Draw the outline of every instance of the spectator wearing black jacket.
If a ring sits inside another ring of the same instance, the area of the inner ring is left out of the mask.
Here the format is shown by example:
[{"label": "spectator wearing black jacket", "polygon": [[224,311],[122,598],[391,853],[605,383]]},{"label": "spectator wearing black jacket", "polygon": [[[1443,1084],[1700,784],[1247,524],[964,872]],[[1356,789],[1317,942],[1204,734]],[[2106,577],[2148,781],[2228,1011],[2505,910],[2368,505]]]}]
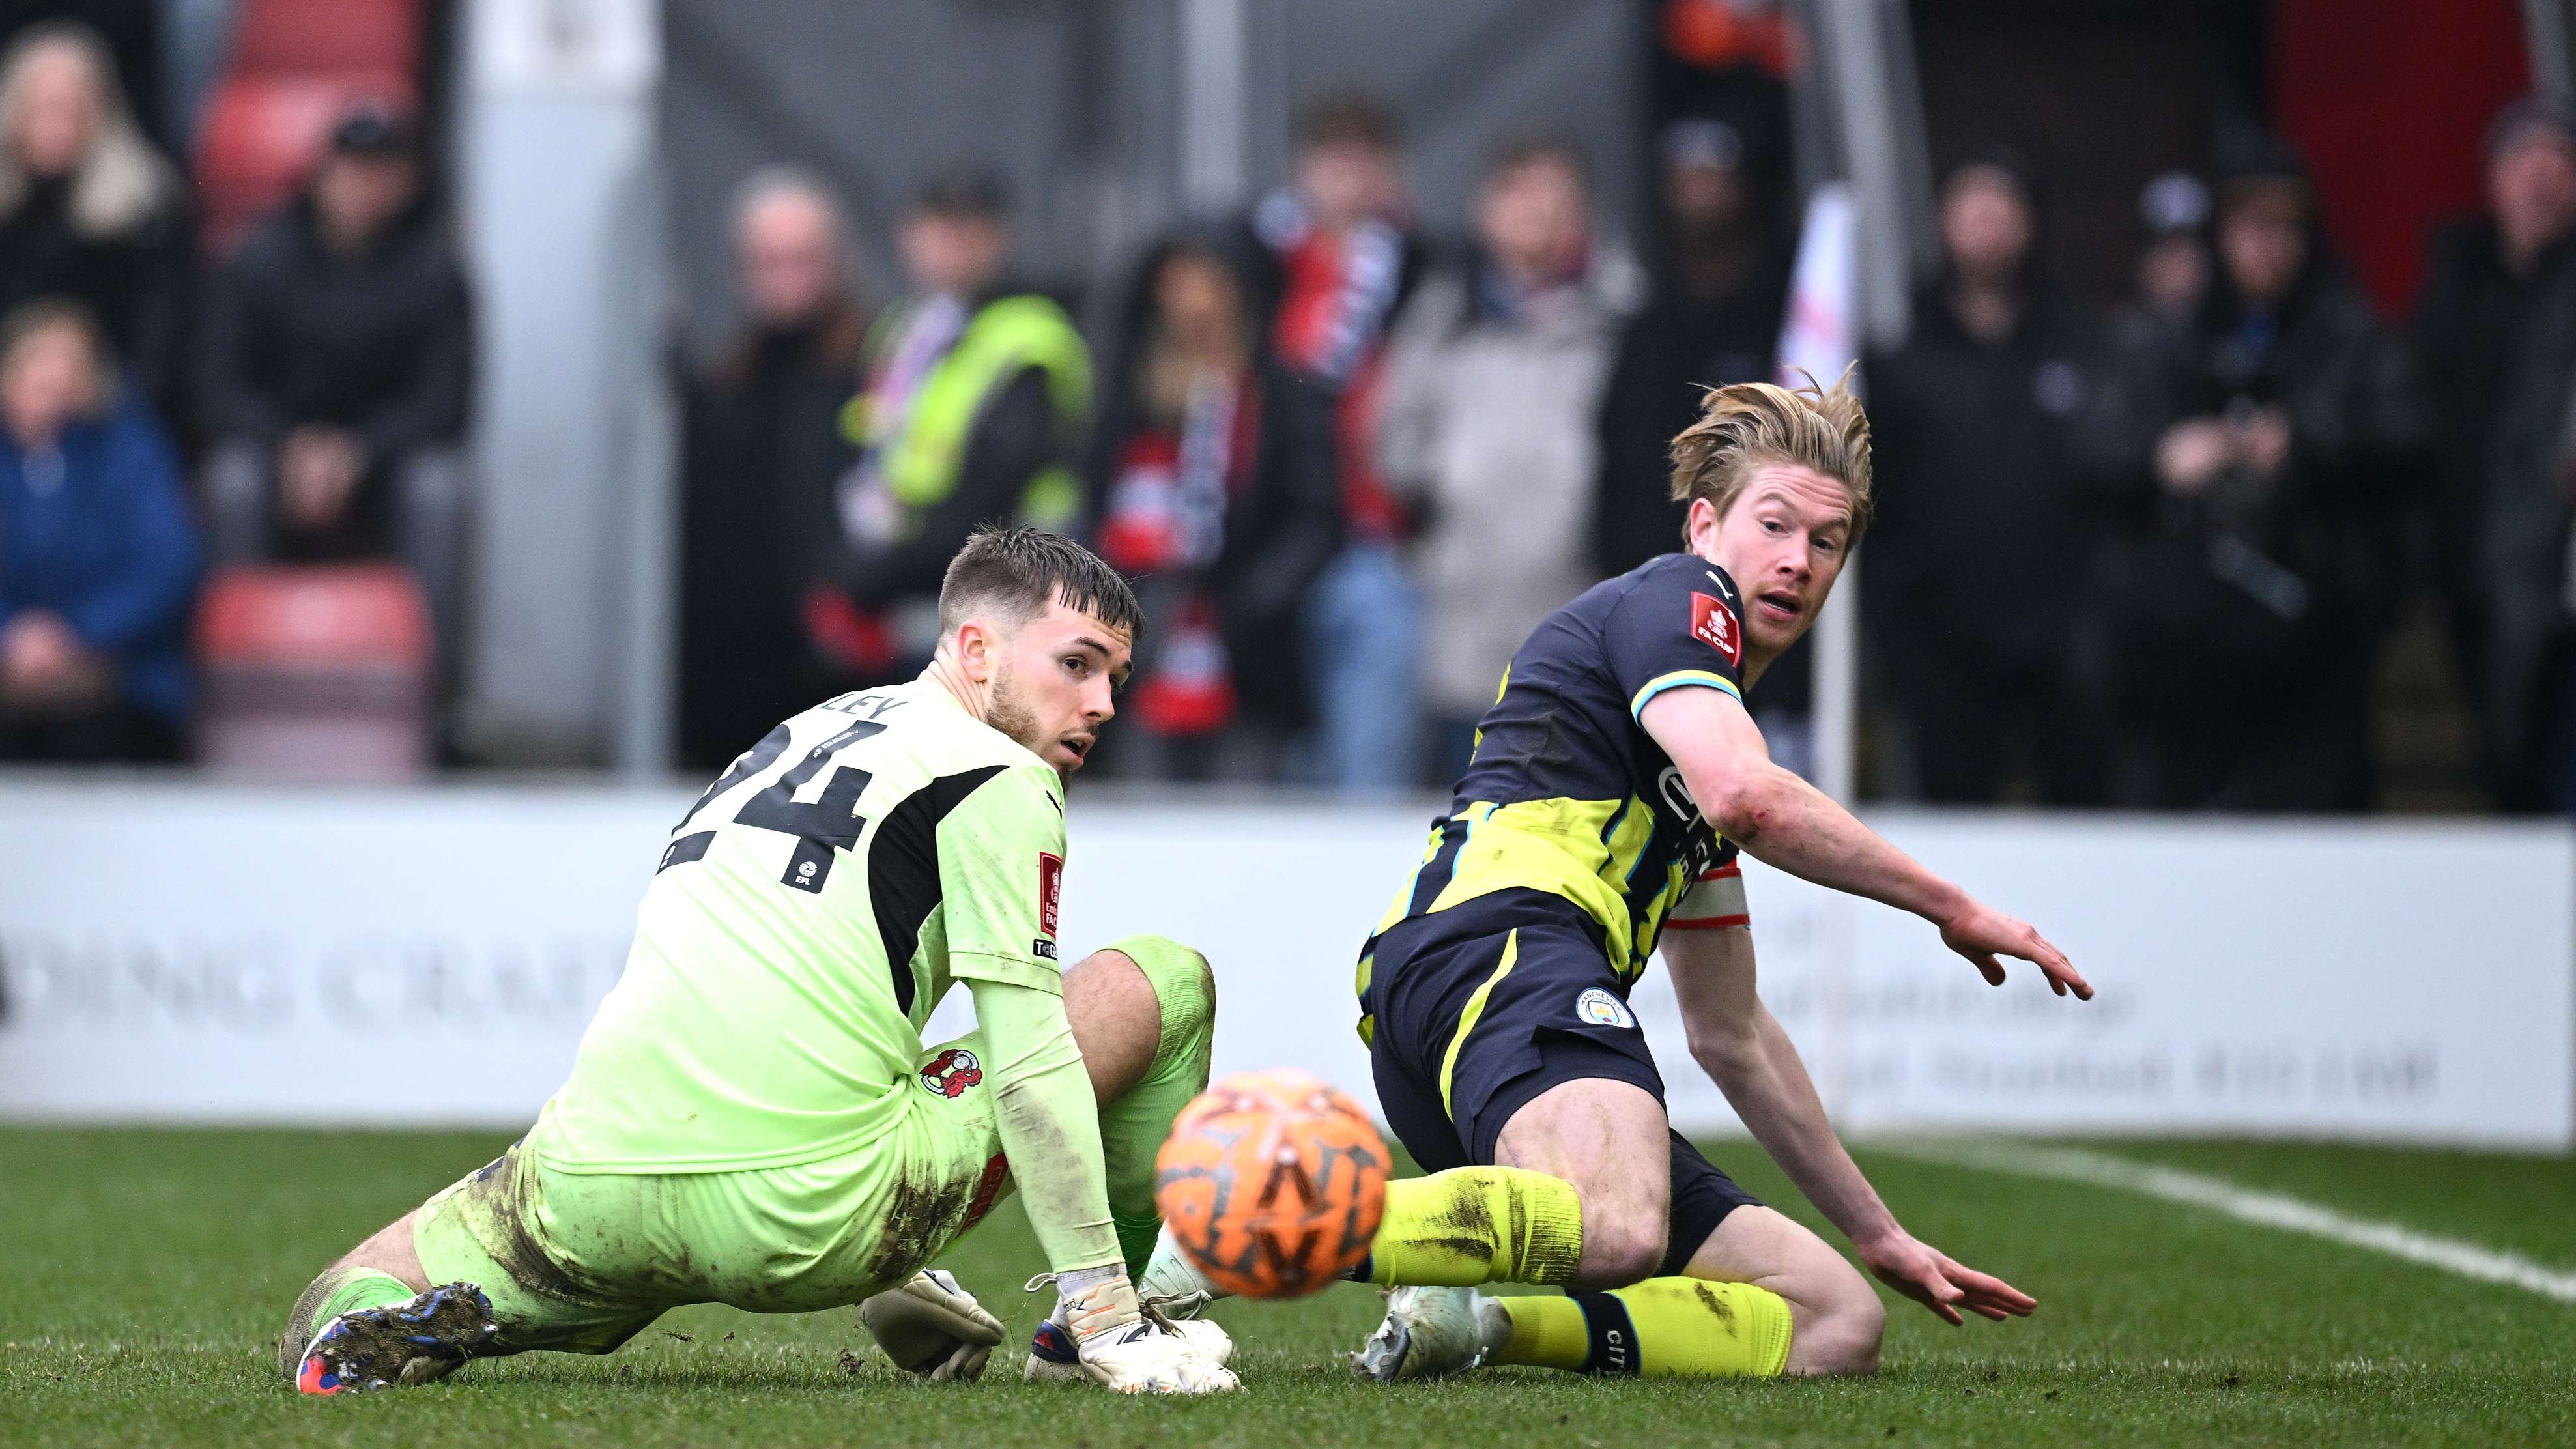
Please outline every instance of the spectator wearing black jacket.
[{"label": "spectator wearing black jacket", "polygon": [[2213,267],[2207,233],[2212,205],[2206,183],[2190,173],[2174,172],[2156,176],[2142,189],[2137,212],[2142,234],[2136,269],[2136,292],[2126,319],[2187,330],[2194,324],[2208,294]]},{"label": "spectator wearing black jacket", "polygon": [[1672,438],[1698,419],[1703,389],[1739,382],[1772,380],[1788,285],[1787,253],[1759,196],[1737,130],[1721,120],[1690,117],[1668,126],[1661,141],[1661,198],[1666,226],[1650,301],[1625,327],[1603,399],[1600,425],[1602,474],[1594,521],[1596,564],[1602,577],[1617,575],[1678,546],[1683,510],[1669,498],[1669,450]]},{"label": "spectator wearing black jacket", "polygon": [[[1599,424],[1601,472],[1592,523],[1594,566],[1600,577],[1615,576],[1678,546],[1683,510],[1669,498],[1670,440],[1698,419],[1703,389],[1736,382],[1772,380],[1788,285],[1789,248],[1776,227],[1738,129],[1721,120],[1693,117],[1668,125],[1660,142],[1660,191],[1665,227],[1649,303],[1625,325],[1602,400]],[[1767,671],[1757,707],[1776,754],[1793,756],[1811,696],[1806,648],[1799,646]]]},{"label": "spectator wearing black jacket", "polygon": [[363,102],[341,119],[303,194],[256,230],[215,277],[197,357],[204,420],[216,443],[206,473],[217,559],[222,562],[376,554],[390,547],[415,572],[427,596],[443,653],[453,658],[468,498],[461,456],[472,376],[472,309],[459,255],[424,186],[416,131],[407,117]]},{"label": "spectator wearing black jacket", "polygon": [[1870,539],[1864,600],[1876,652],[1913,730],[1915,762],[1924,795],[1944,803],[1992,803],[2025,768],[2050,804],[2092,804],[2105,789],[2101,738],[2074,666],[2076,590],[2099,535],[2070,446],[2070,425],[2091,389],[2089,329],[2037,276],[2033,254],[2037,217],[2034,186],[2019,156],[1997,148],[1951,171],[1939,196],[1942,271],[1918,296],[1907,342],[1866,362],[1876,466],[1888,483]]},{"label": "spectator wearing black jacket", "polygon": [[773,168],[745,182],[734,210],[734,245],[744,321],[714,362],[685,384],[679,739],[683,764],[696,769],[719,769],[772,726],[830,692],[808,652],[801,616],[803,590],[816,539],[836,528],[831,489],[854,451],[838,432],[838,413],[858,386],[863,324],[850,284],[844,230],[829,195],[809,177]]},{"label": "spectator wearing black jacket", "polygon": [[[2210,235],[2213,203],[2208,184],[2196,175],[2176,172],[2157,176],[2142,189],[2138,213],[2142,232],[2131,297],[2111,314],[2086,401],[2069,439],[2078,475],[2094,487],[2101,517],[2114,540],[2133,539],[2157,530],[2156,507],[2147,464],[2162,428],[2170,377],[2194,365],[2200,328],[2218,264]],[[2096,659],[2091,682],[2097,695],[2108,691],[2107,660]]]},{"label": "spectator wearing black jacket", "polygon": [[1159,777],[1265,779],[1277,776],[1287,742],[1314,722],[1305,620],[1311,592],[1343,541],[1343,516],[1335,463],[1332,393],[1263,345],[1264,329],[1248,282],[1254,262],[1222,235],[1188,234],[1157,246],[1142,259],[1128,294],[1088,471],[1098,551],[1135,581],[1148,618],[1124,701],[1116,768]]},{"label": "spectator wearing black jacket", "polygon": [[2372,660],[2401,591],[2396,510],[2420,463],[2430,425],[2410,356],[2323,244],[2312,189],[2295,155],[2269,146],[2237,161],[2220,181],[2216,230],[2218,269],[2195,329],[2157,357],[2127,361],[2119,404],[2098,413],[2135,528],[2106,571],[2105,598],[2122,721],[2136,732],[2142,803],[2173,807],[2351,810],[2368,804],[2367,687]]},{"label": "spectator wearing black jacket", "polygon": [[0,60],[0,314],[42,297],[77,299],[103,326],[126,379],[166,418],[178,400],[177,347],[189,258],[183,188],[132,118],[106,46],[89,26],[52,21],[29,28]]},{"label": "spectator wearing black jacket", "polygon": [[[2534,491],[2527,460],[2550,458],[2565,424],[2567,341],[2552,334],[2570,321],[2553,297],[2576,282],[2576,116],[2561,106],[2535,99],[2511,106],[2493,123],[2485,151],[2486,212],[2436,231],[2413,321],[2413,339],[2431,404],[2437,444],[2432,484],[2417,510],[2421,556],[2413,561],[2443,598],[2467,679],[2490,790],[2507,808],[2537,808],[2551,790],[2539,751],[2552,692],[2535,688],[2563,611],[2557,595],[2564,562],[2546,541],[2565,532],[2554,478],[2541,475]],[[2540,406],[2508,405],[2536,382]],[[2505,524],[2489,551],[2489,520]]]}]

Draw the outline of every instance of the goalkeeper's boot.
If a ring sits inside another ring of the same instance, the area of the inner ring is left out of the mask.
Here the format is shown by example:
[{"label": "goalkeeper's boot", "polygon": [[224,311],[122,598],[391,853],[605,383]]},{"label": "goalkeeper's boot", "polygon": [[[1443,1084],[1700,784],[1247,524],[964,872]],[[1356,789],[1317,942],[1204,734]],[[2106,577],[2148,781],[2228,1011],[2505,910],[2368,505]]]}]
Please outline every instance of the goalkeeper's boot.
[{"label": "goalkeeper's boot", "polygon": [[[1023,1375],[1025,1382],[1082,1383],[1096,1377],[1083,1366],[1075,1323],[1081,1308],[1070,1296],[1059,1296],[1057,1303],[1035,1331]],[[1234,1348],[1228,1331],[1212,1321],[1173,1318],[1152,1307],[1144,1307],[1140,1326],[1176,1338],[1210,1367],[1221,1388],[1235,1387],[1234,1376],[1225,1368]],[[1030,1292],[1052,1280],[1050,1273],[1031,1280]]]},{"label": "goalkeeper's boot", "polygon": [[1153,1251],[1135,1284],[1142,1307],[1175,1322],[1199,1319],[1210,1303],[1231,1296],[1208,1281],[1178,1248],[1167,1223],[1160,1231]]},{"label": "goalkeeper's boot", "polygon": [[451,1374],[471,1356],[486,1349],[498,1330],[488,1299],[475,1284],[458,1282],[427,1290],[408,1301],[339,1314],[321,1325],[304,1348],[294,1382],[300,1393],[324,1395],[424,1384]]},{"label": "goalkeeper's boot", "polygon": [[1382,1324],[1349,1360],[1355,1373],[1365,1379],[1382,1382],[1446,1376],[1470,1370],[1484,1363],[1511,1338],[1511,1319],[1498,1301],[1466,1287],[1408,1286],[1392,1289],[1386,1296],[1387,1314]]}]

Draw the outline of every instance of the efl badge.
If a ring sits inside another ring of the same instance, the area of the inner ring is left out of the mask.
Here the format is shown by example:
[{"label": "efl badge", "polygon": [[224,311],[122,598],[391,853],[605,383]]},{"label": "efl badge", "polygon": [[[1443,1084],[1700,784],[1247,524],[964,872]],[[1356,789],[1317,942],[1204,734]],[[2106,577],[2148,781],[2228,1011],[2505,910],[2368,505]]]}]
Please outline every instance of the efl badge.
[{"label": "efl badge", "polygon": [[1740,624],[1733,610],[1722,600],[1709,594],[1693,591],[1691,635],[1721,652],[1731,664],[1740,666],[1742,643]]},{"label": "efl badge", "polygon": [[920,1077],[926,1089],[935,1095],[950,1099],[958,1098],[968,1089],[980,1084],[983,1076],[978,1059],[973,1052],[962,1048],[951,1048],[943,1051],[920,1069]]},{"label": "efl badge", "polygon": [[1586,989],[1577,998],[1575,1009],[1579,1019],[1594,1025],[1633,1031],[1637,1025],[1635,1018],[1627,1005],[1606,989],[1596,987]]},{"label": "efl badge", "polygon": [[1039,856],[1039,911],[1041,932],[1050,939],[1058,934],[1059,905],[1063,859],[1057,855],[1041,852]]}]

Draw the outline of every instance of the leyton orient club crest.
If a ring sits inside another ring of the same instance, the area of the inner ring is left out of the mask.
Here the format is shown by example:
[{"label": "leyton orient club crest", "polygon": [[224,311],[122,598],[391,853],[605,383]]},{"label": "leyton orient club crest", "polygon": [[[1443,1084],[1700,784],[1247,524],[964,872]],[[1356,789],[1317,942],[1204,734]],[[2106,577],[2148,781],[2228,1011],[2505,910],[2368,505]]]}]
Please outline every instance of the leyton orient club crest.
[{"label": "leyton orient club crest", "polygon": [[920,1077],[927,1091],[945,1098],[954,1099],[981,1082],[983,1077],[978,1059],[971,1051],[961,1048],[949,1048],[921,1068]]}]

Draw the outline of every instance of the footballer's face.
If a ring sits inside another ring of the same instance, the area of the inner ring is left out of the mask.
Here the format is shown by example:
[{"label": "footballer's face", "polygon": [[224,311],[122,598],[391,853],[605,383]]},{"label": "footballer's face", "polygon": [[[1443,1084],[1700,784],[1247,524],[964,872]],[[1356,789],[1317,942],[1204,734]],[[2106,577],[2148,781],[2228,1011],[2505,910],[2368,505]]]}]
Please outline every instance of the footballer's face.
[{"label": "footballer's face", "polygon": [[1114,692],[1124,685],[1131,668],[1132,642],[1126,633],[1058,602],[1011,634],[991,639],[985,721],[1066,774],[1078,770],[1097,743],[1099,732],[1115,712]]},{"label": "footballer's face", "polygon": [[1764,664],[1786,650],[1812,625],[1842,567],[1851,538],[1852,507],[1849,492],[1835,479],[1798,464],[1762,464],[1722,515],[1709,499],[1694,500],[1687,519],[1690,551],[1728,571],[1743,595],[1748,653]]}]

